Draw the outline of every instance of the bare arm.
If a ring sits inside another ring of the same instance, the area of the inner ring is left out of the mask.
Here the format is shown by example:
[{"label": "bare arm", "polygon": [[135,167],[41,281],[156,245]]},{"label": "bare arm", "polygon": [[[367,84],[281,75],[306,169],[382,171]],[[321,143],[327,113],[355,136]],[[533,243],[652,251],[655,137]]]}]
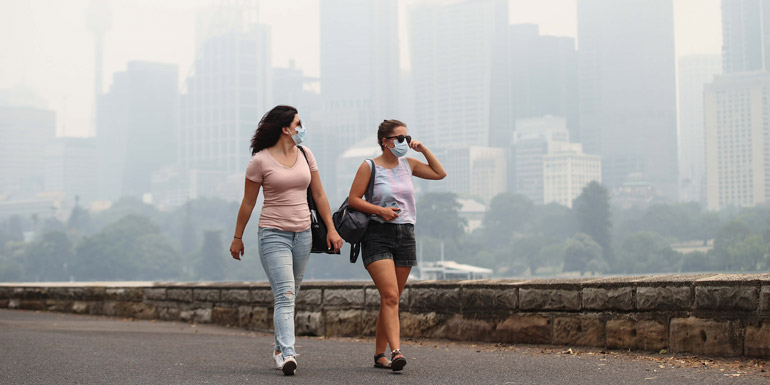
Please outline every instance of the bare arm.
[{"label": "bare arm", "polygon": [[442,180],[447,174],[439,160],[435,156],[427,147],[420,142],[415,140],[410,145],[414,150],[423,153],[428,163],[426,164],[414,158],[408,158],[413,175],[423,179],[434,180]]},{"label": "bare arm", "polygon": [[388,222],[398,217],[399,208],[386,208],[375,205],[366,201],[362,198],[366,192],[371,176],[371,171],[367,160],[359,168],[354,179],[349,195],[348,201],[349,207],[357,211],[372,214],[378,215]]},{"label": "bare arm", "polygon": [[343,243],[341,238],[337,232],[332,220],[331,212],[328,200],[325,194],[318,171],[311,171],[311,181],[310,186],[314,201],[319,214],[326,225],[327,231],[327,246],[331,249],[333,248],[335,252],[339,250]]},{"label": "bare arm", "polygon": [[256,204],[261,184],[247,179],[245,181],[245,187],[244,196],[238,213],[234,237],[230,248],[230,252],[233,258],[239,260],[244,253],[244,246],[242,240],[244,231]]}]

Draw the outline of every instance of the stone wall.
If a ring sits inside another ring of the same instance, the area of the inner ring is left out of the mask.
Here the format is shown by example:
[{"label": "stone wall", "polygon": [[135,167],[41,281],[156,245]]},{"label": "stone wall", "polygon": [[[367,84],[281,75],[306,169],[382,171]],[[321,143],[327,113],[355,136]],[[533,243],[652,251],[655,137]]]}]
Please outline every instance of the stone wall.
[{"label": "stone wall", "polygon": [[[560,280],[419,281],[408,284],[399,303],[402,337],[420,337],[519,344],[543,344],[651,351],[667,350],[709,356],[770,357],[770,274],[746,275],[704,274],[696,275]],[[0,284],[0,308],[42,310],[146,319],[174,320],[235,326],[253,330],[272,330],[272,292],[266,283],[135,283]],[[380,296],[371,282],[307,282],[297,295],[296,330],[299,335],[324,336],[370,336],[374,333]]]}]

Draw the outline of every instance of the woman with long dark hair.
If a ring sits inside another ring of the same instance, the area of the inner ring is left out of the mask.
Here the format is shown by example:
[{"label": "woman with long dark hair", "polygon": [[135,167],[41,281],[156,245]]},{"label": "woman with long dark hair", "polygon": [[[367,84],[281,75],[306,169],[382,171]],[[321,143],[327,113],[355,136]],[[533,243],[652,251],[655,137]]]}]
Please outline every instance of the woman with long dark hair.
[{"label": "woman with long dark hair", "polygon": [[[354,179],[349,196],[349,208],[372,215],[362,242],[362,259],[379,292],[381,300],[376,326],[374,366],[400,372],[406,364],[406,359],[400,349],[400,328],[398,314],[399,300],[412,267],[417,264],[414,225],[416,220],[415,197],[412,176],[432,180],[441,180],[447,175],[440,162],[425,145],[408,135],[406,125],[398,120],[385,120],[378,126],[377,139],[383,154],[373,159],[373,165],[366,161],[361,164]],[[369,202],[362,199],[368,187],[372,167],[376,167],[372,198]],[[410,148],[423,154],[428,164],[405,155]],[[391,351],[390,361],[385,355],[385,349],[389,344]]]},{"label": "woman with long dark hair", "polygon": [[337,252],[343,242],[333,226],[330,207],[322,186],[314,156],[307,147],[303,147],[306,158],[297,147],[304,139],[306,133],[295,107],[280,105],[275,107],[262,117],[251,143],[252,157],[246,169],[245,191],[238,215],[234,236],[230,248],[231,256],[238,261],[244,253],[242,236],[257,200],[260,188],[264,188],[264,200],[258,225],[259,251],[261,262],[270,283],[274,298],[274,330],[275,340],[273,356],[276,365],[286,375],[294,375],[297,365],[295,348],[294,321],[295,299],[302,280],[311,249],[310,213],[307,201],[307,190],[309,185],[318,211],[328,230],[327,246]]}]

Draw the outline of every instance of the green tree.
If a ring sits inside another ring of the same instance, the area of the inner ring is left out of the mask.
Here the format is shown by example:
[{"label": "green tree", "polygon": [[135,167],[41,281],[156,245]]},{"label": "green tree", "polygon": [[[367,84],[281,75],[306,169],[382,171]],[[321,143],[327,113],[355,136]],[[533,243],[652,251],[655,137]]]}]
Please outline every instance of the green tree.
[{"label": "green tree", "polygon": [[527,198],[523,195],[506,192],[497,195],[492,200],[487,211],[484,216],[482,224],[484,237],[489,247],[493,248],[508,247],[514,233],[523,230],[530,222],[534,208],[534,204]]},{"label": "green tree", "polygon": [[68,269],[73,260],[74,254],[73,246],[65,232],[57,231],[44,234],[39,240],[27,244],[24,249],[24,267],[25,275],[29,280],[38,281],[65,281],[69,280],[69,273]]},{"label": "green tree", "polygon": [[593,181],[584,188],[581,195],[576,198],[573,204],[573,209],[577,218],[580,232],[587,234],[597,243],[601,246],[604,260],[609,264],[610,268],[614,269],[614,261],[611,243],[611,216],[608,192],[602,185],[595,181]]},{"label": "green tree", "polygon": [[196,270],[197,276],[196,278],[201,280],[222,281],[225,276],[225,263],[228,262],[227,250],[223,245],[221,239],[221,232],[216,230],[215,231],[207,230],[204,234],[203,246],[198,252],[196,256],[197,266]]},{"label": "green tree", "polygon": [[658,233],[646,231],[637,233],[624,240],[621,247],[621,261],[620,265],[624,266],[621,271],[627,273],[668,273],[678,271],[681,264],[681,255],[673,250],[670,245],[670,240],[668,240]]},{"label": "green tree", "polygon": [[[582,233],[578,233],[574,237],[567,241],[565,249],[563,271],[578,271],[582,275],[586,272],[590,272],[594,269],[604,269],[606,266],[606,261],[603,260],[601,246],[592,239],[589,235]],[[598,272],[605,272],[603,271],[595,271]]]},{"label": "green tree", "polygon": [[417,204],[417,208],[420,218],[416,225],[417,234],[443,240],[457,240],[464,235],[464,228],[467,222],[464,218],[460,217],[461,204],[457,200],[456,194],[450,193],[427,193],[420,196]]},{"label": "green tree", "polygon": [[75,262],[71,269],[76,280],[172,280],[180,277],[181,267],[180,256],[169,240],[149,218],[133,215],[128,215],[107,226],[99,232],[83,239],[76,249]]},{"label": "green tree", "polygon": [[536,206],[533,220],[534,224],[534,231],[549,238],[554,238],[560,240],[565,240],[573,236],[578,230],[578,224],[575,215],[570,208],[556,203],[551,203],[543,206]]}]

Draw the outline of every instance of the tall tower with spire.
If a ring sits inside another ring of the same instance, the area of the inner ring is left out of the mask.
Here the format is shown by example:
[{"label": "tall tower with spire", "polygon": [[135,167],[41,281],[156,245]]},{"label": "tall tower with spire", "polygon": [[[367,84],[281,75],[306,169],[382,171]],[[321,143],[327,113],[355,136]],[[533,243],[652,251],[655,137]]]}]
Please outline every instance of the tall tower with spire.
[{"label": "tall tower with spire", "polygon": [[93,34],[95,47],[94,54],[94,111],[92,121],[95,135],[96,133],[97,112],[98,110],[97,105],[99,98],[103,91],[102,81],[103,77],[102,68],[103,46],[103,35],[110,29],[112,22],[111,10],[107,0],[91,0],[88,8],[86,12],[86,19],[88,28]]}]

